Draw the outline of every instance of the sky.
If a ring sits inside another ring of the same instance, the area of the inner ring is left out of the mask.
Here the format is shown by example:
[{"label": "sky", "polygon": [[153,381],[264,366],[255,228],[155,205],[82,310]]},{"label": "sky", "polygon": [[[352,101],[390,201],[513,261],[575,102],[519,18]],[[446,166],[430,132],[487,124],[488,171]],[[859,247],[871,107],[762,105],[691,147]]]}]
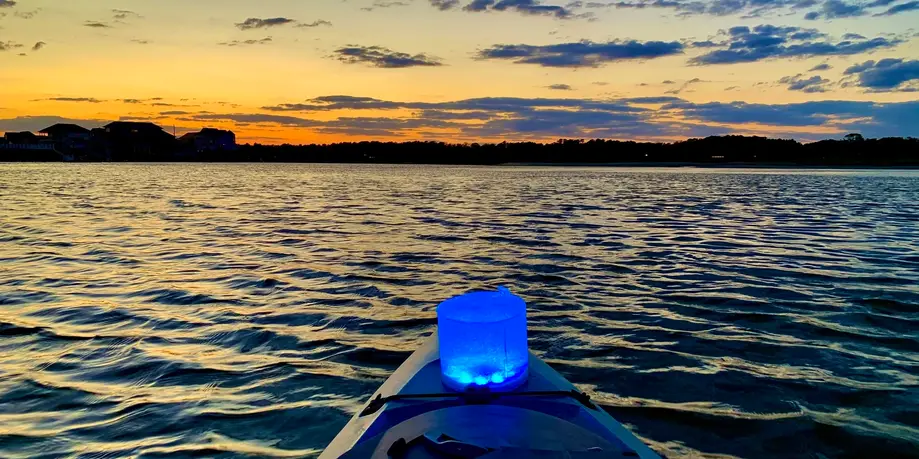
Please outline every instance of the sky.
[{"label": "sky", "polygon": [[233,129],[241,143],[322,143],[363,140],[439,140],[451,142],[550,141],[560,138],[601,138],[648,141],[669,141],[712,135],[737,134],[815,140],[858,132],[868,137],[919,136],[919,0],[141,0],[0,0],[0,131],[38,130],[61,121],[95,128],[112,121],[150,121],[179,134],[207,127]]}]

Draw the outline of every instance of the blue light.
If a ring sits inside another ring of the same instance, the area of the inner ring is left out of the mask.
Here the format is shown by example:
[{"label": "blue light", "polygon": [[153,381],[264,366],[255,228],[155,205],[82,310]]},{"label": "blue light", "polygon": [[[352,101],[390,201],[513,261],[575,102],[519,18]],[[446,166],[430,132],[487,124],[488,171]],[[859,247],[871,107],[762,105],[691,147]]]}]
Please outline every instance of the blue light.
[{"label": "blue light", "polygon": [[528,360],[526,317],[526,303],[503,287],[493,292],[475,292],[449,299],[438,306],[438,330],[442,377],[444,384],[452,389],[461,391],[471,388],[486,388],[492,391],[507,391],[515,389],[526,381],[528,374]]}]

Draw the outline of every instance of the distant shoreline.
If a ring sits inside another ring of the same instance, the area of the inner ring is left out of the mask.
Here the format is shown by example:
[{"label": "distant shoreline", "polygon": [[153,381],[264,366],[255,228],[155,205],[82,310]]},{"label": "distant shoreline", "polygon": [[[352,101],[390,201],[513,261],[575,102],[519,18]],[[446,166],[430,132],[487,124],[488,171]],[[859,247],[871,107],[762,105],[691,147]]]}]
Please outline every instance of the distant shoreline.
[{"label": "distant shoreline", "polygon": [[750,163],[720,163],[716,164],[704,163],[512,163],[490,164],[451,163],[359,162],[260,161],[120,161],[116,162],[94,161],[71,162],[51,161],[0,161],[0,165],[23,164],[107,165],[323,165],[378,166],[424,166],[447,167],[504,167],[508,168],[523,167],[566,168],[621,168],[652,169],[659,168],[680,169],[734,169],[819,170],[919,170],[919,165],[836,165],[832,164]]},{"label": "distant shoreline", "polygon": [[557,167],[636,168],[688,168],[711,169],[730,169],[734,168],[757,169],[801,169],[805,170],[814,169],[877,169],[881,170],[888,169],[919,170],[919,165],[866,165],[810,164],[782,163],[694,163],[688,162],[658,163],[652,162],[630,163],[617,162],[607,163],[545,163],[523,162],[521,163],[509,163],[499,164],[499,166],[514,167]]},{"label": "distant shoreline", "polygon": [[[665,144],[596,139],[590,140],[562,139],[553,143],[517,142],[457,144],[428,141],[378,142],[373,141],[319,145],[236,145],[233,132],[208,129],[176,139],[154,124],[117,122],[106,126],[106,131],[78,132],[79,138],[39,136],[29,133],[7,134],[7,144],[0,149],[0,161],[146,162],[275,163],[418,164],[563,167],[629,167],[762,168],[795,169],[838,168],[919,169],[919,138],[864,139],[857,134],[848,134],[844,140],[827,140],[805,144],[791,140],[736,136],[709,137]],[[56,125],[43,131],[83,129],[78,126]]]}]

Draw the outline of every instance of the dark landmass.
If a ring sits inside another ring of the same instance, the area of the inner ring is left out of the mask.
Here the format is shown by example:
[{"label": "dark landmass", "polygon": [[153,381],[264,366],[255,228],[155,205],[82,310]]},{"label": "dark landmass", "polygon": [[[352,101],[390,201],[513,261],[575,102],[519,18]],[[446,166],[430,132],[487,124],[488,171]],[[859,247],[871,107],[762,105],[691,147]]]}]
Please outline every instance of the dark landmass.
[{"label": "dark landmass", "polygon": [[376,142],[343,143],[327,145],[282,146],[243,145],[230,155],[218,155],[204,160],[285,162],[303,162],[494,165],[505,164],[662,166],[667,165],[715,165],[722,164],[812,166],[919,167],[919,138],[901,138],[828,140],[805,144],[792,140],[771,139],[759,137],[723,136],[669,143],[649,143],[603,140],[560,140],[554,143],[449,144],[437,142],[408,142],[398,143]]},{"label": "dark landmass", "polygon": [[919,167],[919,138],[864,139],[860,134],[850,134],[839,140],[828,140],[803,144],[796,141],[761,137],[725,136],[665,143],[601,140],[559,140],[553,143],[518,142],[455,144],[419,141],[401,142],[361,142],[320,145],[236,145],[233,132],[210,129],[176,138],[151,123],[114,122],[102,129],[87,130],[74,125],[56,125],[42,131],[42,137],[27,133],[8,133],[6,145],[0,144],[0,161],[157,162],[255,162],[432,164],[481,165],[518,164],[571,165],[662,166],[688,165],[711,166],[724,165],[806,167]]}]

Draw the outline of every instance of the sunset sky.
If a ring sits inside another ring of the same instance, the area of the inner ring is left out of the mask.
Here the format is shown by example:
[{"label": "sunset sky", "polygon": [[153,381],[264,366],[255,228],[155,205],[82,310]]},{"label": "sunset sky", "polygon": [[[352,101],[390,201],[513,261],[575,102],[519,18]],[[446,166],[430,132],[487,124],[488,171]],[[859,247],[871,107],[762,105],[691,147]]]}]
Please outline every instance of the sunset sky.
[{"label": "sunset sky", "polygon": [[179,133],[208,126],[234,129],[240,142],[303,143],[369,139],[391,140],[426,139],[454,141],[551,140],[561,137],[668,140],[717,134],[755,134],[812,140],[859,132],[869,137],[919,135],[919,0],[398,0],[0,0],[0,131],[38,130],[61,120],[93,128],[114,120],[149,120]]}]

